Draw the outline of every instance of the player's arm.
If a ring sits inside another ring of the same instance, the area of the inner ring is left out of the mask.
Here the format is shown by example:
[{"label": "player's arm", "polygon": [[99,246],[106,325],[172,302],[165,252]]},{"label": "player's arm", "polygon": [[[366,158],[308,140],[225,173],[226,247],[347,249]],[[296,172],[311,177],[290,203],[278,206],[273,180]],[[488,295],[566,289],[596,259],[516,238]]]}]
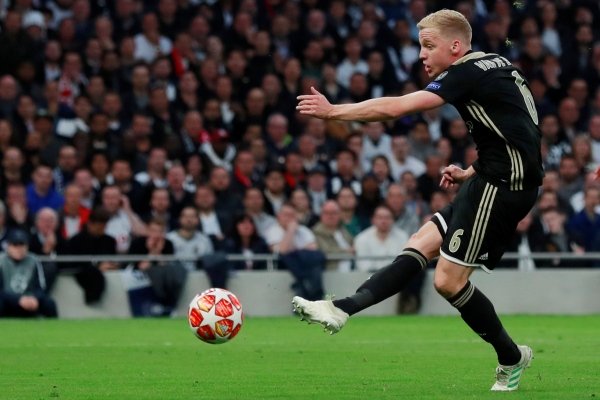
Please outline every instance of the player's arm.
[{"label": "player's arm", "polygon": [[298,96],[299,103],[296,109],[302,114],[310,115],[322,119],[328,119],[362,121],[382,121],[401,117],[410,114],[438,107],[445,103],[442,97],[430,92],[422,90],[398,97],[387,97],[375,98],[352,104],[339,104],[333,105],[326,99],[327,98],[311,86],[312,94]]}]

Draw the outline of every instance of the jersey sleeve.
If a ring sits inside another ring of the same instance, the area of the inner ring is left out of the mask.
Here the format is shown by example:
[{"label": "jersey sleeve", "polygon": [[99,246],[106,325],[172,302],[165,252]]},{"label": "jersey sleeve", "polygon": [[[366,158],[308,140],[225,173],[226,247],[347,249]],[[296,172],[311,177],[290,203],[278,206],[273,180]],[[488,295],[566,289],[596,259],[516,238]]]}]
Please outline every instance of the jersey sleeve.
[{"label": "jersey sleeve", "polygon": [[453,103],[469,95],[474,87],[477,80],[474,78],[472,69],[467,67],[464,63],[457,65],[453,65],[447,70],[438,75],[433,81],[428,84],[425,90],[438,95],[444,99],[448,103]]}]

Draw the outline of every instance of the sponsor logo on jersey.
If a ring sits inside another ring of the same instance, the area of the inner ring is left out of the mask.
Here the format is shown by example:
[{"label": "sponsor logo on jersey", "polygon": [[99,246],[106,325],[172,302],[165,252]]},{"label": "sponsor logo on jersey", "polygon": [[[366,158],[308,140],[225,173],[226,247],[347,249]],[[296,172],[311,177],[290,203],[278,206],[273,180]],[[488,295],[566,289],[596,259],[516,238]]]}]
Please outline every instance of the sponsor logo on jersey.
[{"label": "sponsor logo on jersey", "polygon": [[477,259],[484,261],[488,260],[488,254],[487,252],[482,255],[478,257],[480,258]]},{"label": "sponsor logo on jersey", "polygon": [[441,88],[441,84],[435,82],[431,82],[426,88],[426,89],[435,90],[439,90]]},{"label": "sponsor logo on jersey", "polygon": [[448,71],[444,71],[435,78],[434,81],[439,81],[443,79],[448,73]]}]

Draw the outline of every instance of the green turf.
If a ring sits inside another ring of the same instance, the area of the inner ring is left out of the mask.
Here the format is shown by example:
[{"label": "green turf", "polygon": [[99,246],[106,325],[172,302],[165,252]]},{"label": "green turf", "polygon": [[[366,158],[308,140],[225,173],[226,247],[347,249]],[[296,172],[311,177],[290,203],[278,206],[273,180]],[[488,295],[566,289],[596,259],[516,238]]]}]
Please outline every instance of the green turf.
[{"label": "green turf", "polygon": [[496,361],[491,348],[468,330],[458,317],[417,317],[353,318],[340,334],[328,336],[316,326],[309,326],[292,318],[247,318],[239,336],[229,344],[207,345],[195,339],[182,319],[53,321],[0,320],[0,399],[339,399],[551,399],[583,399],[600,398],[600,316],[574,317],[517,316],[504,318],[505,324],[518,341],[532,345],[536,357],[517,393],[489,393]]}]

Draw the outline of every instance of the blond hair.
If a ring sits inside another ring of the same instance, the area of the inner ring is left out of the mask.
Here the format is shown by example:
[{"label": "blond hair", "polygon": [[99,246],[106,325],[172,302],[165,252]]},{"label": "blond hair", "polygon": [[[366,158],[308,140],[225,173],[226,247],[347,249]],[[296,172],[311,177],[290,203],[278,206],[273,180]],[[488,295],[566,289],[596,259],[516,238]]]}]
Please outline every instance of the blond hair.
[{"label": "blond hair", "polygon": [[449,35],[456,36],[460,39],[467,41],[464,43],[470,45],[472,37],[472,29],[466,18],[460,13],[453,10],[443,9],[430,14],[423,18],[417,25],[420,30],[428,28],[433,29],[437,29],[441,34],[445,36]]}]

